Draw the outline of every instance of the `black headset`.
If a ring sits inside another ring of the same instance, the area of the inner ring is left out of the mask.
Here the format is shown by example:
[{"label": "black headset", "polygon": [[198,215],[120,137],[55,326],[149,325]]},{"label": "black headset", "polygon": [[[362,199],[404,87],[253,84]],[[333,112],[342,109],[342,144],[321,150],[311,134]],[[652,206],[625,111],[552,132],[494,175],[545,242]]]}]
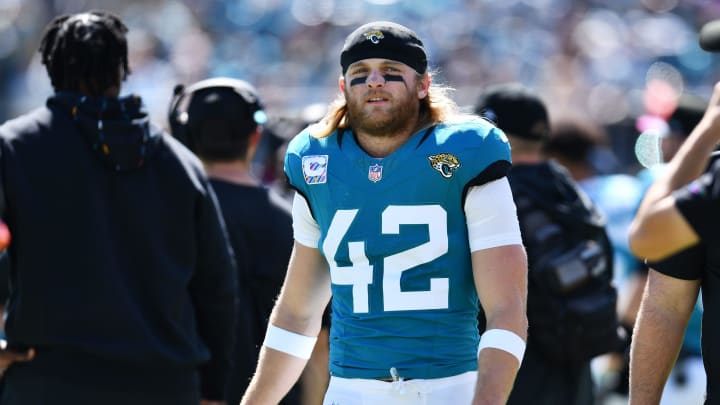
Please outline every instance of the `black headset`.
[{"label": "black headset", "polygon": [[257,93],[254,87],[247,82],[237,79],[225,77],[218,77],[199,81],[187,87],[181,84],[176,85],[174,89],[168,112],[168,119],[172,135],[192,150],[194,146],[194,141],[191,134],[188,131],[188,124],[192,118],[189,116],[188,107],[194,93],[204,90],[219,88],[228,88],[241,97],[244,102],[249,108],[251,113],[251,117],[257,125],[262,125],[267,121],[267,117],[263,109],[264,106]]}]

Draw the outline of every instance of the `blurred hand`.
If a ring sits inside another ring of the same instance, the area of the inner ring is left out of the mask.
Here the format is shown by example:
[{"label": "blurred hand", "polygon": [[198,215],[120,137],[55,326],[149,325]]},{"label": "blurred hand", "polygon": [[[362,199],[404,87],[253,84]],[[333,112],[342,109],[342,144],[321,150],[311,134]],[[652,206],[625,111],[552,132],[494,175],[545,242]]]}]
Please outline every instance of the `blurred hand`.
[{"label": "blurred hand", "polygon": [[31,348],[24,352],[20,352],[3,348],[4,349],[0,349],[0,373],[4,372],[9,366],[16,362],[24,362],[31,361],[35,356],[35,350]]},{"label": "blurred hand", "polygon": [[5,223],[1,221],[0,222],[0,250],[2,250],[7,248],[9,244],[11,239],[11,235],[9,229]]}]

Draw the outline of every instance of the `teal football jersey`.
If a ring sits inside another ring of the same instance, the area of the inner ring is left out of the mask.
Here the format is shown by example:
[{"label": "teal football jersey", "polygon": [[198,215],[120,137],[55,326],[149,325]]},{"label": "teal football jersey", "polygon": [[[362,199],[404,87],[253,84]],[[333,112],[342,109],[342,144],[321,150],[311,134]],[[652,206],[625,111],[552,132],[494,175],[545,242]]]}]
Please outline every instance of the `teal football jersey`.
[{"label": "teal football jersey", "polygon": [[505,176],[510,166],[510,148],[504,133],[485,121],[473,120],[464,123],[444,124],[417,132],[399,149],[385,158],[373,158],[359,147],[351,131],[346,131],[318,139],[304,131],[291,141],[286,154],[285,168],[290,184],[305,197],[322,234],[318,246],[329,264],[333,294],[330,342],[330,371],[332,375],[348,378],[381,378],[390,376],[389,368],[395,367],[399,375],[406,378],[441,378],[477,369],[477,349],[479,338],[477,328],[478,300],[473,280],[466,222],[463,206],[467,189]]}]

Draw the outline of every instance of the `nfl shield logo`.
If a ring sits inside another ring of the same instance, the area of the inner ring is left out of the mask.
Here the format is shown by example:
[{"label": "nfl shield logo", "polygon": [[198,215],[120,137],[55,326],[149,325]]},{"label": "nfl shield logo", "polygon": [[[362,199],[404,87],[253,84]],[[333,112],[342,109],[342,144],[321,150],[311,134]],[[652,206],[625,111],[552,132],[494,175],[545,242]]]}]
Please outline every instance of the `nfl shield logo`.
[{"label": "nfl shield logo", "polygon": [[382,171],[383,167],[378,164],[376,164],[369,167],[368,177],[370,181],[375,182],[379,182],[382,178]]}]

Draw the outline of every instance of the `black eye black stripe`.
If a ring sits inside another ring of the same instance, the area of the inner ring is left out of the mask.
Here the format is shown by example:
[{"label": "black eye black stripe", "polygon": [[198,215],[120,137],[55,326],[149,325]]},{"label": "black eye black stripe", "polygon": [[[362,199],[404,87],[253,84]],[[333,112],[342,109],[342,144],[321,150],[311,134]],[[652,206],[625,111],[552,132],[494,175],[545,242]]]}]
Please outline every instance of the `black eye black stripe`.
[{"label": "black eye black stripe", "polygon": [[365,84],[367,80],[367,76],[363,76],[365,77],[357,77],[351,80],[350,82],[350,86],[359,85]]},{"label": "black eye black stripe", "polygon": [[[399,75],[393,75],[385,74],[387,75],[383,75],[384,80],[387,82],[393,81],[404,82],[403,76]],[[367,76],[360,76],[362,77],[357,77],[351,80],[350,82],[350,86],[359,85],[365,84],[367,81]]]},{"label": "black eye black stripe", "polygon": [[404,80],[402,76],[400,75],[383,75],[384,78],[386,82],[395,81],[404,82]]}]

